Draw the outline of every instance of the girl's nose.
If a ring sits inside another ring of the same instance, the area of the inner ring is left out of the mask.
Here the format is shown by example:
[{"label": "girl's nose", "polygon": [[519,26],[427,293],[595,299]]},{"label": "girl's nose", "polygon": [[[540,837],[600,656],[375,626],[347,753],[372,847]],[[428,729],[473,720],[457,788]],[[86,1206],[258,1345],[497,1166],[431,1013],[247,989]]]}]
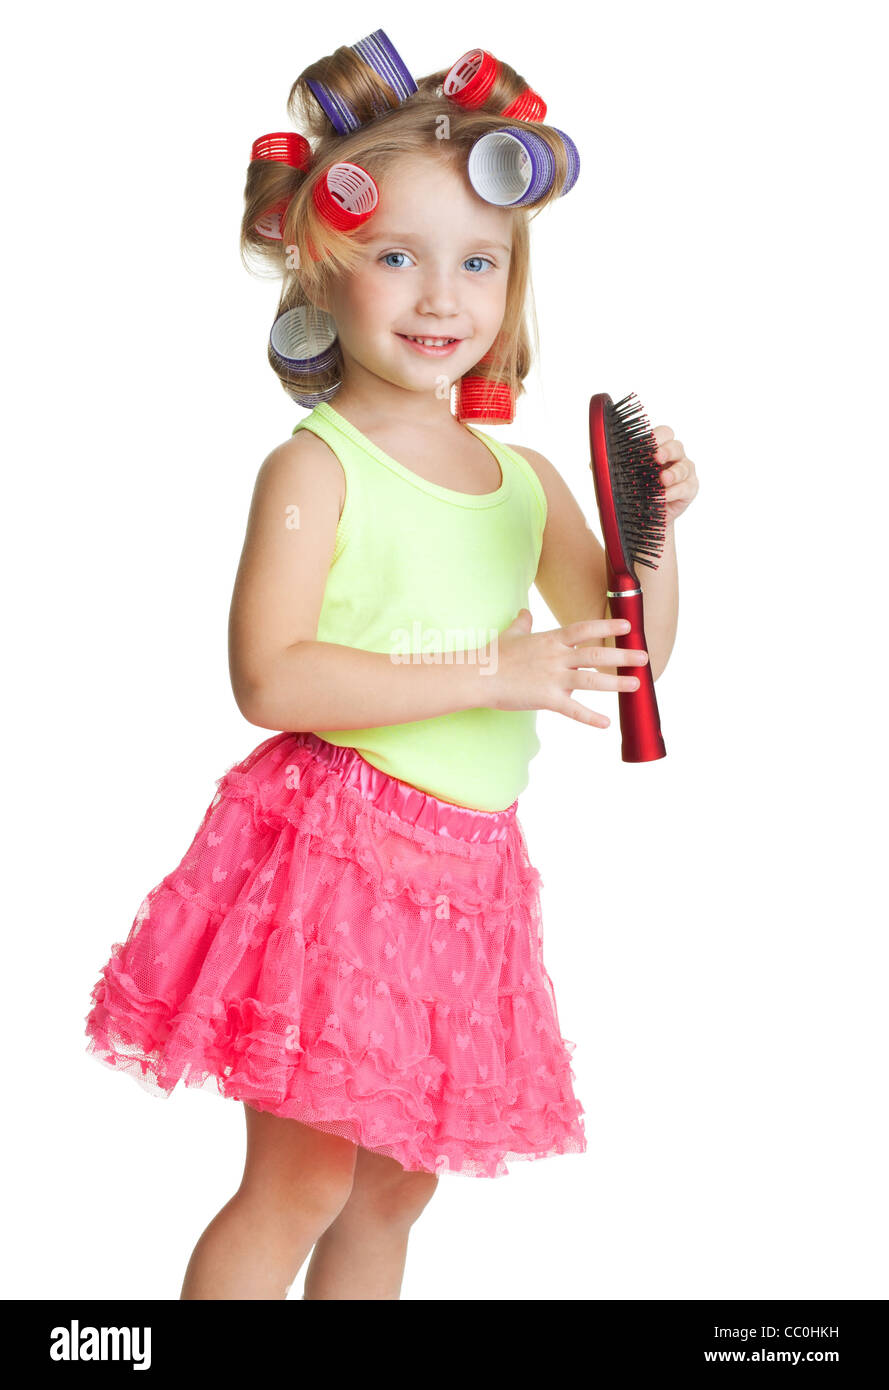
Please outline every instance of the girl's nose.
[{"label": "girl's nose", "polygon": [[417,302],[418,312],[442,315],[452,315],[459,312],[459,303],[456,286],[447,274],[431,275],[425,278]]}]

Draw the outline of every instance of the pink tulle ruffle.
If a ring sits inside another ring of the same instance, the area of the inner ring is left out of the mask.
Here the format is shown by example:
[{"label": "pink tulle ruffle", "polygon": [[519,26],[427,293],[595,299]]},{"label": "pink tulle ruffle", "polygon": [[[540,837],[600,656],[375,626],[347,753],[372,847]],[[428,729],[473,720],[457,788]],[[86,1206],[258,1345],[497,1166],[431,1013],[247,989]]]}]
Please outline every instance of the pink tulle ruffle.
[{"label": "pink tulle ruffle", "polygon": [[508,1172],[506,1161],[585,1151],[586,1141],[569,1058],[576,1044],[561,1038],[553,986],[543,964],[538,872],[530,863],[517,816],[501,812],[501,838],[476,843],[385,811],[339,774],[336,757],[320,759],[311,735],[277,734],[224,774],[185,858],[145,898],[125,942],[116,944],[93,989],[86,1024],[89,1052],[105,1064],[133,1074],[154,1094],[169,1095],[176,1084],[214,1087],[223,1095],[311,1125],[396,1159],[405,1169],[496,1177]]}]

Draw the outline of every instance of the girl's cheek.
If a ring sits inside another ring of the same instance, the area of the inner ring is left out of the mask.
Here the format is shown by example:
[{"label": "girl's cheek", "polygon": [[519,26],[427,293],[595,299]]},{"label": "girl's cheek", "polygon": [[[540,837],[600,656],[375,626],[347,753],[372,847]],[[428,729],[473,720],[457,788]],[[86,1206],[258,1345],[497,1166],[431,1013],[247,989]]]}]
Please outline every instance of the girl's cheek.
[{"label": "girl's cheek", "polygon": [[392,283],[387,283],[378,280],[355,286],[353,300],[357,311],[363,313],[370,313],[379,308],[399,302],[403,295],[399,293],[399,287]]}]

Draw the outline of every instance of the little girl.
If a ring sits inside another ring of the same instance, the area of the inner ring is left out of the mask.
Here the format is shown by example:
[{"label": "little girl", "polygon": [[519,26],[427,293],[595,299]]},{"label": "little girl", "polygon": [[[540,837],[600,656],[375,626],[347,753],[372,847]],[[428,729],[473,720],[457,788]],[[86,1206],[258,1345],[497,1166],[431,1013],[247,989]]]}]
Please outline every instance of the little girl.
[{"label": "little girl", "polygon": [[[284,277],[268,355],[288,394],[312,410],[260,466],[230,612],[230,666],[235,701],[248,722],[274,733],[225,773],[184,858],[146,897],[127,936],[103,967],[87,1018],[88,1052],[166,1096],[180,1080],[244,1102],[248,1145],[242,1185],[201,1235],[185,1274],[182,1299],[282,1299],[314,1246],[304,1286],[306,1299],[398,1299],[409,1231],[445,1173],[496,1177],[514,1160],[586,1151],[582,1114],[543,956],[538,874],[528,857],[516,806],[537,749],[536,710],[552,709],[599,729],[610,721],[571,698],[572,690],[629,691],[639,682],[607,670],[645,662],[646,653],[614,648],[613,635],[627,627],[606,616],[604,555],[564,482],[541,455],[498,442],[466,421],[509,419],[531,361],[524,316],[529,277],[529,212],[568,192],[578,169],[569,138],[541,121],[543,102],[510,67],[479,51],[416,83],[382,30],[307,67],[292,88],[289,109],[311,138],[281,133],[256,141],[246,187],[241,249]],[[527,599],[533,581],[563,627],[532,635]]]}]

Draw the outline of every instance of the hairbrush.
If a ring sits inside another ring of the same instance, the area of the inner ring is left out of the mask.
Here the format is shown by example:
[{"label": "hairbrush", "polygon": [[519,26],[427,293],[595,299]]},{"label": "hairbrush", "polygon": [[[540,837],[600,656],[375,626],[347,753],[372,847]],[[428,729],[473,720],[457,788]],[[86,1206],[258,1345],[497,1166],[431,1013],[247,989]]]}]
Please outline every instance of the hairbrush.
[{"label": "hairbrush", "polygon": [[[645,640],[642,591],[634,566],[641,563],[656,570],[666,535],[664,489],[656,456],[658,443],[634,392],[615,404],[607,394],[597,394],[590,399],[589,422],[592,472],[606,555],[608,601],[612,618],[628,620],[630,631],[613,636],[616,647],[648,651]],[[640,667],[616,668],[619,676],[635,675],[640,681],[638,689],[618,692],[623,761],[642,762],[659,759],[666,755],[650,664]]]}]

